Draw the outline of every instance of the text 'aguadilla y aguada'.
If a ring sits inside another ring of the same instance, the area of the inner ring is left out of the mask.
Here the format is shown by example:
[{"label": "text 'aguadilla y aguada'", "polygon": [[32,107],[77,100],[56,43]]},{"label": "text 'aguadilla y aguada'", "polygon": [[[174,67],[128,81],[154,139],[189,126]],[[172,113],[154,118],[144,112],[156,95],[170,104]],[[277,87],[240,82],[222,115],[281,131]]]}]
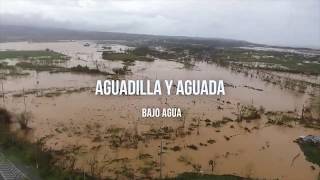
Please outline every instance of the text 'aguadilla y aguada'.
[{"label": "text 'aguadilla y aguada'", "polygon": [[223,80],[153,80],[155,81],[149,80],[97,80],[95,95],[138,95],[142,96],[163,95],[225,95],[225,89]]}]

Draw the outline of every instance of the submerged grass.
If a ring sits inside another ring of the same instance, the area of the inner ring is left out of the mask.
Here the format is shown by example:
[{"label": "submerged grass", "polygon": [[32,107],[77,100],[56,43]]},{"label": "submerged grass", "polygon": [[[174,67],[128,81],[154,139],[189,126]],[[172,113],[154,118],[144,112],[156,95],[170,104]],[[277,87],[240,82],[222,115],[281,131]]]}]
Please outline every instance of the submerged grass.
[{"label": "submerged grass", "polygon": [[1,64],[0,62],[0,74],[2,79],[5,79],[5,76],[22,76],[29,75],[29,73],[27,72],[25,72],[21,69],[17,67],[13,66],[9,66],[6,62],[2,62]]},{"label": "submerged grass", "polygon": [[126,52],[122,53],[112,52],[108,51],[104,51],[102,54],[103,59],[110,60],[115,60],[122,61],[128,63],[132,63],[135,61],[145,61],[150,62],[154,61],[154,58],[150,57],[147,56],[150,55],[151,55],[152,50],[146,47],[139,47],[133,50],[127,50]]},{"label": "submerged grass", "polygon": [[145,61],[150,62],[155,61],[153,60],[155,59],[144,56],[139,56],[130,51],[125,53],[120,53],[110,52],[104,51],[102,57],[104,58],[102,59],[117,61],[129,62],[140,61]]},{"label": "submerged grass", "polygon": [[208,174],[190,173],[184,173],[177,176],[178,177],[170,178],[166,178],[166,180],[250,180],[249,178],[245,178],[237,176],[231,175],[214,175]]}]

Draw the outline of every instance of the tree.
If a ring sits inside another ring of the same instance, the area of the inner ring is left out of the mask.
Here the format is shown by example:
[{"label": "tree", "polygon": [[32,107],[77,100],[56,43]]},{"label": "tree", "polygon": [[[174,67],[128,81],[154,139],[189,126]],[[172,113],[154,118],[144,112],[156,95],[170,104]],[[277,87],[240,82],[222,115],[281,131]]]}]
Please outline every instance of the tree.
[{"label": "tree", "polygon": [[17,120],[20,125],[21,129],[23,130],[27,130],[29,128],[28,125],[31,118],[31,114],[26,112],[24,112],[22,113],[17,116]]},{"label": "tree", "polygon": [[216,162],[214,160],[210,160],[209,163],[209,165],[211,166],[211,170],[213,173],[214,169],[214,166],[215,168]]}]

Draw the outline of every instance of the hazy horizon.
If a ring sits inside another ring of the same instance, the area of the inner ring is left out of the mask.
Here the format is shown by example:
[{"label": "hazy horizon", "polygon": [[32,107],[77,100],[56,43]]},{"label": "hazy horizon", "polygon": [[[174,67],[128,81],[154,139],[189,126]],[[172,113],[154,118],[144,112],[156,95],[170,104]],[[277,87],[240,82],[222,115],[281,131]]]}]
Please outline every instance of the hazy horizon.
[{"label": "hazy horizon", "polygon": [[320,48],[320,1],[314,0],[298,1],[300,0],[256,0],[252,1],[246,0],[231,0],[227,1],[219,0],[205,0],[201,1],[189,0],[182,1],[180,0],[147,0],[72,0],[67,2],[60,0],[41,1],[39,0],[14,0],[8,1],[0,0],[0,20],[1,24],[20,25],[43,27],[49,27],[89,31],[114,32],[159,35],[233,39],[265,44],[272,45],[303,47]]}]

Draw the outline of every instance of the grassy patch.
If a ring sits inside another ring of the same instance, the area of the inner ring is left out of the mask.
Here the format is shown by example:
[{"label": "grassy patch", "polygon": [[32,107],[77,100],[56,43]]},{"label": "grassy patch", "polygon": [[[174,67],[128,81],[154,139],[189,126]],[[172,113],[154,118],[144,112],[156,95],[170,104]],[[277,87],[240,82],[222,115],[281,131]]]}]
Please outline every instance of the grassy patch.
[{"label": "grassy patch", "polygon": [[243,49],[231,48],[229,49],[218,49],[214,50],[211,54],[212,59],[218,63],[222,64],[231,63],[236,65],[247,66],[252,68],[263,69],[267,69],[275,71],[308,74],[320,74],[320,56],[307,56],[300,54],[286,52],[266,51],[260,51]]},{"label": "grassy patch", "polygon": [[240,112],[240,119],[236,119],[239,121],[244,120],[250,120],[259,119],[261,117],[260,114],[260,113],[257,108],[251,105],[247,106],[241,106],[239,110]]},{"label": "grassy patch", "polygon": [[129,66],[124,65],[126,66],[124,66],[120,68],[113,68],[112,71],[117,75],[124,75],[132,71],[127,67]]},{"label": "grassy patch", "polygon": [[56,65],[52,64],[41,64],[29,62],[19,62],[15,64],[17,65],[15,66],[22,68],[22,69],[26,69],[40,71],[48,71],[60,69],[63,69],[63,67],[60,67]]},{"label": "grassy patch", "polygon": [[33,60],[35,59],[40,60],[50,60],[65,59],[68,57],[64,55],[53,51],[47,50],[39,50],[37,51],[0,51],[0,59],[16,59]]},{"label": "grassy patch", "polygon": [[71,67],[70,70],[72,72],[84,73],[91,74],[97,74],[106,75],[110,75],[110,73],[99,71],[101,70],[95,69],[90,69],[89,67],[85,66],[77,65],[79,66]]},{"label": "grassy patch", "polygon": [[139,58],[131,54],[127,53],[122,53],[108,52],[104,51],[102,57],[104,58],[102,59],[117,61],[117,60],[122,61],[126,61],[124,62],[128,61],[131,62],[131,61],[133,62]]},{"label": "grassy patch", "polygon": [[5,75],[28,75],[25,73],[17,73],[17,68],[24,69],[40,71],[49,71],[53,70],[62,69],[62,67],[57,65],[58,64],[66,61],[70,58],[69,57],[59,53],[52,51],[48,50],[45,50],[41,51],[0,51],[0,60],[11,59],[18,60],[18,62],[14,65],[7,65],[7,62],[2,62],[0,65],[0,69],[10,70],[10,74],[6,73]]},{"label": "grassy patch", "polygon": [[82,73],[96,75],[111,75],[111,73],[101,71],[98,69],[91,69],[87,66],[83,66],[79,65],[75,66],[76,67],[67,68],[60,66],[57,65],[53,63],[48,63],[42,64],[30,62],[18,62],[16,65],[16,67],[21,67],[19,68],[25,69],[39,71],[49,71],[52,73],[71,72],[78,73]]},{"label": "grassy patch", "polygon": [[22,76],[29,75],[29,73],[27,72],[25,72],[21,69],[14,66],[10,66],[6,64],[8,63],[0,63],[0,76],[1,76],[0,78],[5,79],[6,76]]},{"label": "grassy patch", "polygon": [[268,119],[267,123],[270,124],[278,125],[282,125],[291,127],[293,122],[298,122],[299,120],[299,118],[294,114],[287,113],[281,112],[272,112],[270,111],[265,113]]},{"label": "grassy patch", "polygon": [[137,48],[133,50],[128,50],[124,53],[119,53],[107,51],[104,51],[102,54],[103,59],[110,60],[116,60],[126,62],[142,61],[146,61],[150,62],[154,61],[154,59],[150,57],[147,57],[147,56],[150,51],[148,48]]},{"label": "grassy patch", "polygon": [[316,117],[320,120],[320,95],[318,95],[314,97],[312,101],[312,105],[311,105]]}]

